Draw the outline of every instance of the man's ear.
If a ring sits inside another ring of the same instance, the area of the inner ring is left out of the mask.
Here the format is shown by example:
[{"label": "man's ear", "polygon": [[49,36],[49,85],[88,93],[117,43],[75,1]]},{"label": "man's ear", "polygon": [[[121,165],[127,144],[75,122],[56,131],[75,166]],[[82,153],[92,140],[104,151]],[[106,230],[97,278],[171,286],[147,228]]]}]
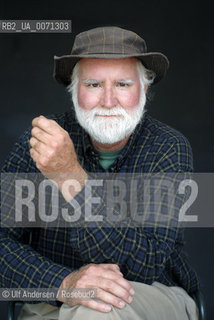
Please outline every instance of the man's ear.
[{"label": "man's ear", "polygon": [[144,85],[144,92],[146,93],[148,89],[148,85]]}]

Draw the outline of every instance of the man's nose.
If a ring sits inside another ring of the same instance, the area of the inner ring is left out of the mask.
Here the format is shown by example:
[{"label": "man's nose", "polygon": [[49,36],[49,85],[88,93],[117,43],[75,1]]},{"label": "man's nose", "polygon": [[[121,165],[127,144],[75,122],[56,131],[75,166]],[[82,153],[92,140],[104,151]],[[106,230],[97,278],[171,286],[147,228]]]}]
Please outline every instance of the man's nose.
[{"label": "man's nose", "polygon": [[118,102],[117,101],[116,95],[114,91],[114,88],[113,88],[109,86],[110,87],[105,87],[103,88],[103,92],[101,98],[101,105],[102,107],[111,108],[116,106]]}]

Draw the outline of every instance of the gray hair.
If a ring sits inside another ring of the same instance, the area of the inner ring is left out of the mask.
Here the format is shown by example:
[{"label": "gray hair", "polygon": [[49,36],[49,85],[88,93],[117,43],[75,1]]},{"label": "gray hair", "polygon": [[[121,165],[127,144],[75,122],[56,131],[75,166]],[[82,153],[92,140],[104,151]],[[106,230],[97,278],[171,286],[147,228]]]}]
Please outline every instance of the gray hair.
[{"label": "gray hair", "polygon": [[139,75],[139,79],[142,87],[143,89],[146,84],[149,87],[153,82],[156,76],[154,72],[145,68],[145,67],[141,62],[139,59],[137,62],[137,68]]}]

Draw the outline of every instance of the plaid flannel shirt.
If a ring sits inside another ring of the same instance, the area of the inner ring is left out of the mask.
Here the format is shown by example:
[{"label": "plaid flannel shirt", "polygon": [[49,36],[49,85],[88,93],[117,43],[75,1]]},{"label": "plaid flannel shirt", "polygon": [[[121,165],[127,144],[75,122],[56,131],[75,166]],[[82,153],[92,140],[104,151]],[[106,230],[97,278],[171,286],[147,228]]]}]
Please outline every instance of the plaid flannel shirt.
[{"label": "plaid flannel shirt", "polygon": [[[150,284],[157,281],[169,286],[174,285],[183,287],[190,294],[198,290],[199,286],[197,275],[190,265],[183,249],[183,230],[170,230],[161,227],[152,229],[141,226],[134,228],[104,228],[100,227],[94,228],[32,228],[32,244],[24,244],[23,239],[27,230],[23,228],[2,228],[0,235],[0,287],[44,288],[59,287],[63,279],[70,273],[89,263],[117,263],[126,279]],[[172,172],[192,172],[192,155],[190,145],[184,136],[170,127],[154,119],[145,112],[143,119],[136,128],[128,142],[112,165],[108,168],[108,172],[130,173]],[[87,172],[96,172],[101,173],[105,171],[99,164],[99,157],[90,141],[88,134],[81,128],[77,122],[73,111],[62,113],[47,117],[57,121],[59,125],[69,133],[74,145],[80,163]],[[7,158],[2,169],[2,173],[13,172],[39,172],[29,154],[29,141],[31,134],[31,127],[20,138]],[[59,305],[56,301],[48,303]],[[77,196],[81,198],[81,192]]]}]

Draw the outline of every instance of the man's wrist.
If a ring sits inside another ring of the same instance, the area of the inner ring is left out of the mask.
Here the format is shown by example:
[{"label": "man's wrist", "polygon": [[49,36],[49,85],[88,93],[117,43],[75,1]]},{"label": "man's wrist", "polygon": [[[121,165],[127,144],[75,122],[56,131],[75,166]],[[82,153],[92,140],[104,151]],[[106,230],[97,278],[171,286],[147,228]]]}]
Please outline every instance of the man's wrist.
[{"label": "man's wrist", "polygon": [[85,185],[88,179],[88,176],[84,169],[79,165],[74,167],[69,171],[56,174],[55,175],[51,180],[56,184],[66,201],[68,201],[68,202],[73,198],[74,198],[76,194],[80,192]]}]

